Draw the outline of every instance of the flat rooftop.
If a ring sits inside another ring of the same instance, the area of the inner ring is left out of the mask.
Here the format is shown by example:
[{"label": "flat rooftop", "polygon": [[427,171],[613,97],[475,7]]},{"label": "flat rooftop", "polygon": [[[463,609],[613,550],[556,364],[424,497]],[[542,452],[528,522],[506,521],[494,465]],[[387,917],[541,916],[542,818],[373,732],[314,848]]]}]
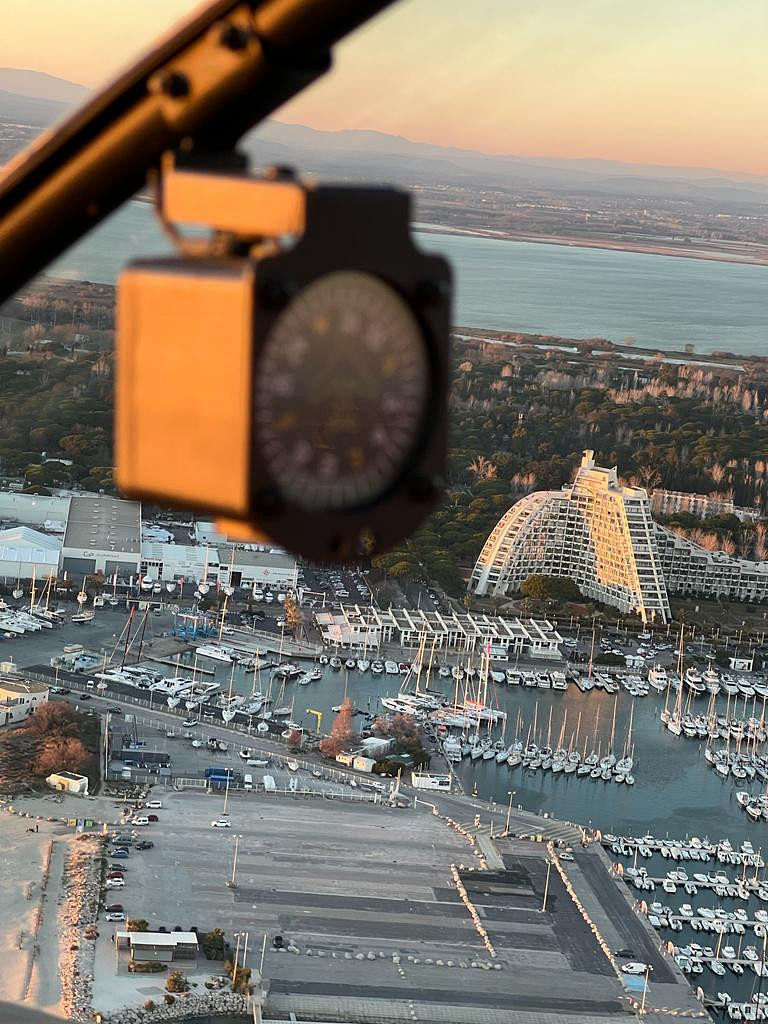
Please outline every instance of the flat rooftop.
[{"label": "flat rooftop", "polygon": [[[261,551],[235,547],[233,564],[235,568],[242,566],[282,569],[292,573],[296,566],[296,559],[291,555],[282,551]],[[219,556],[221,565],[229,565],[232,558],[233,547],[226,545],[219,545]]]},{"label": "flat rooftop", "polygon": [[43,683],[19,679],[0,678],[0,696],[10,694],[23,694],[30,695],[43,693],[49,691],[49,686]]},{"label": "flat rooftop", "polygon": [[105,496],[91,497],[73,497],[71,501],[63,545],[65,549],[112,551],[116,553],[130,553],[139,556],[141,551],[141,506],[139,502],[128,501]]}]

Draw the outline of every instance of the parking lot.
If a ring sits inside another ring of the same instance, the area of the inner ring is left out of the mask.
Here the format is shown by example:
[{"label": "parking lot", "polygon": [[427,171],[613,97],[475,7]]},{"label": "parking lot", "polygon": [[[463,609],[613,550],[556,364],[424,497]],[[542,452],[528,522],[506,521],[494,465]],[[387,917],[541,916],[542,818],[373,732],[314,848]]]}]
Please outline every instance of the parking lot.
[{"label": "parking lot", "polygon": [[[477,1024],[503,1024],[511,1012],[540,1012],[546,1006],[555,1020],[592,1019],[598,1013],[606,1022],[620,1019],[619,987],[583,921],[574,910],[555,872],[549,882],[549,914],[539,910],[546,871],[546,851],[541,844],[523,844],[507,871],[467,871],[480,866],[463,837],[431,814],[361,804],[319,804],[298,798],[258,795],[230,806],[231,829],[211,827],[221,812],[219,795],[168,792],[159,787],[152,793],[163,805],[155,810],[158,822],[134,828],[135,835],[153,846],[113,862],[124,868],[124,885],[108,891],[107,900],[121,903],[127,917],[146,919],[151,929],[207,931],[220,926],[233,947],[240,937],[240,963],[263,972],[268,989],[265,1017],[313,1020],[419,1021]],[[163,989],[149,977],[135,982],[116,961],[110,935],[123,923],[108,921],[101,911],[93,1005],[105,1005],[125,983],[137,986],[134,1002]],[[455,887],[452,865],[456,866],[491,935],[497,957],[492,960]],[[221,972],[221,965],[201,960],[194,975]]]},{"label": "parking lot", "polygon": [[[367,794],[388,793],[389,781],[359,779],[352,773],[323,764],[312,765],[298,757],[295,762],[284,746],[272,742],[250,741],[222,728],[197,727],[190,729],[180,728],[178,720],[170,716],[134,715],[111,716],[112,754],[123,752],[123,757],[112,756],[109,776],[120,779],[125,759],[131,762],[131,778],[148,778],[147,773],[137,769],[137,765],[162,758],[170,764],[169,770],[158,773],[158,777],[170,776],[175,779],[203,780],[208,769],[221,769],[236,773],[236,781],[232,786],[232,797],[241,788],[245,775],[250,773],[254,791],[264,790],[264,775],[273,779],[277,791],[289,792],[294,789],[301,793],[336,799],[362,798]],[[209,749],[208,742],[218,739],[227,743],[227,751]],[[138,740],[141,745],[126,749],[123,744],[123,736],[132,741]],[[295,771],[287,767],[288,761],[300,765]],[[248,760],[263,762],[255,765],[247,765]],[[193,740],[199,741],[203,746],[193,747]]]}]

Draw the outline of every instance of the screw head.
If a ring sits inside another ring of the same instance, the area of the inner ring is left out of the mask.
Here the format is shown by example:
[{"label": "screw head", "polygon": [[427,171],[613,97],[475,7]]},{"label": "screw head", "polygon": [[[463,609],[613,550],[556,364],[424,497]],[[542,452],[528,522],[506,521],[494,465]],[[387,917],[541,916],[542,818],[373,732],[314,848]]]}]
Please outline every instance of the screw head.
[{"label": "screw head", "polygon": [[188,78],[184,73],[173,71],[165,75],[162,80],[162,89],[165,94],[175,98],[182,98],[188,95],[190,91],[190,83]]},{"label": "screw head", "polygon": [[219,41],[221,45],[233,51],[241,51],[245,49],[248,43],[248,33],[240,26],[230,23],[223,27],[219,37]]}]

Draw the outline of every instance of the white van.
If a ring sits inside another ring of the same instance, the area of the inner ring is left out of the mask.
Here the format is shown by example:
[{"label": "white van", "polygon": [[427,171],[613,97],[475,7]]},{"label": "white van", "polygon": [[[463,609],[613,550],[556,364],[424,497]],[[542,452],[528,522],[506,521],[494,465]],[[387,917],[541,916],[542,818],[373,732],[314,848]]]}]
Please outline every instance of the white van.
[{"label": "white van", "polygon": [[244,790],[249,791],[253,789],[253,778],[251,774],[245,774],[244,777],[243,786]]}]

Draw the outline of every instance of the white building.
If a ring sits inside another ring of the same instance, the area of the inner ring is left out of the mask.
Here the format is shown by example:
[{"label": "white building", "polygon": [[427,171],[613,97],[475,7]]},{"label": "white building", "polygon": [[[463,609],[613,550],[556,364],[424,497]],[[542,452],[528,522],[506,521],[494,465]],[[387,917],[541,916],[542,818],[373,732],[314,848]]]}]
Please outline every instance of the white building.
[{"label": "white building", "polygon": [[725,515],[735,515],[739,520],[755,522],[760,519],[759,509],[736,506],[732,499],[722,498],[705,495],[661,489],[655,489],[650,496],[651,509],[655,513],[662,515],[673,515],[679,513],[687,513],[703,519]]},{"label": "white building", "polygon": [[61,542],[54,537],[25,526],[20,526],[0,531],[0,577],[7,579],[36,579],[42,586],[47,578],[57,576],[60,558]]},{"label": "white building", "polygon": [[71,497],[62,549],[61,569],[76,578],[100,572],[109,577],[116,573],[122,578],[138,575],[141,558],[141,505],[137,502],[123,500],[104,495]]},{"label": "white building", "polygon": [[470,584],[477,594],[504,595],[515,592],[530,575],[569,576],[585,596],[628,612],[636,612],[645,620],[668,621],[669,604],[656,546],[655,529],[646,490],[620,485],[616,469],[595,467],[592,451],[586,451],[573,483],[558,491],[537,491],[520,500],[504,515],[490,535],[475,565]]},{"label": "white building", "polygon": [[452,785],[452,777],[450,774],[444,775],[425,772],[414,772],[411,773],[411,782],[413,787],[417,789],[437,791],[450,792]]},{"label": "white building", "polygon": [[394,608],[383,610],[368,606],[342,606],[339,612],[317,611],[314,617],[325,645],[353,650],[375,651],[383,644],[398,644],[405,649],[417,649],[423,641],[428,656],[432,650],[481,651],[488,646],[511,653],[533,656],[558,657],[562,638],[549,621],[528,619],[524,620],[468,613],[463,614],[432,612]]},{"label": "white building", "polygon": [[0,491],[0,519],[35,526],[44,526],[47,521],[61,524],[65,522],[69,511],[70,497],[66,496],[42,496],[25,494],[8,491]]},{"label": "white building", "polygon": [[208,546],[146,542],[142,544],[141,572],[163,583],[181,579],[196,583],[204,580],[213,585],[251,588],[257,586],[283,590],[296,588],[298,567],[294,557],[279,549],[257,549],[230,545]]},{"label": "white building", "polygon": [[76,795],[86,796],[88,792],[88,777],[65,771],[61,771],[46,777],[46,784],[53,789]]},{"label": "white building", "polygon": [[6,725],[20,721],[27,717],[39,706],[48,701],[49,689],[47,685],[18,678],[2,677],[0,681],[0,726]]},{"label": "white building", "polygon": [[573,483],[557,491],[535,492],[522,499],[506,512],[489,536],[475,565],[470,585],[478,594],[504,595],[516,592],[524,580],[533,575],[569,576],[585,596],[627,612],[636,612],[645,620],[668,621],[670,615],[668,593],[755,602],[768,600],[768,562],[754,562],[705,549],[653,521],[646,490],[620,485],[616,469],[596,468],[591,450],[586,452]]}]

